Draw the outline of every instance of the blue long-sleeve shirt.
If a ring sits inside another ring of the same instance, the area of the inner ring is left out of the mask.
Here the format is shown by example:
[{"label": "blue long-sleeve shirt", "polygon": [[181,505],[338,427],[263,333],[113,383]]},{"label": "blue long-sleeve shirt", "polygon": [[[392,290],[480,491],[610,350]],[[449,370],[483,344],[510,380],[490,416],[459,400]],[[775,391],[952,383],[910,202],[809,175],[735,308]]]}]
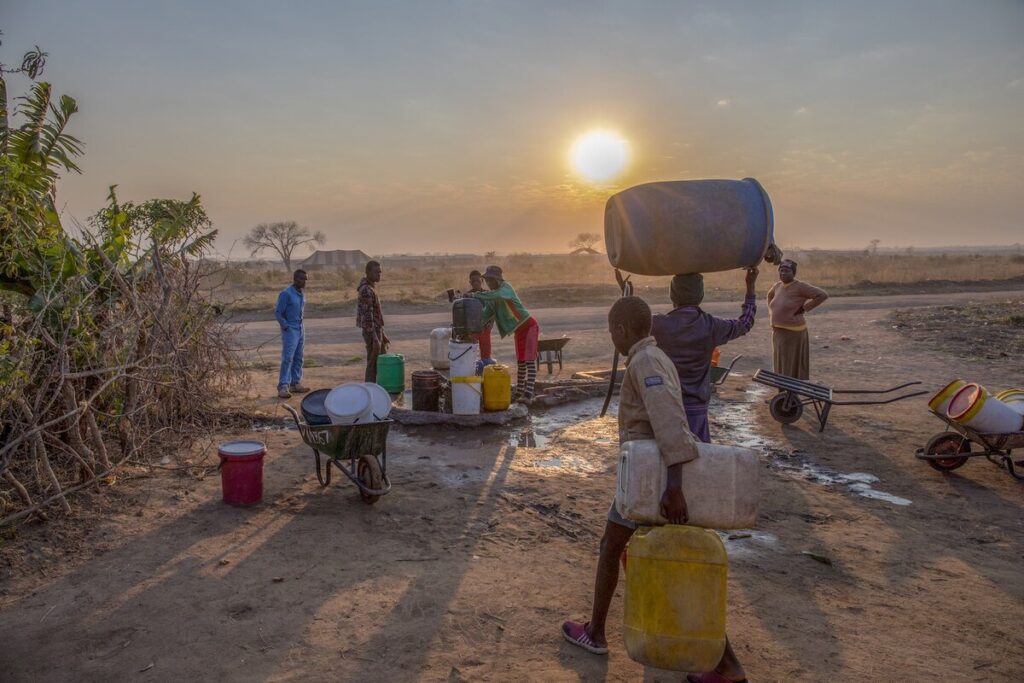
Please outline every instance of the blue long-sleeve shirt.
[{"label": "blue long-sleeve shirt", "polygon": [[753,327],[756,311],[756,296],[746,296],[738,319],[721,319],[704,312],[698,306],[688,305],[677,308],[667,314],[653,316],[652,333],[659,347],[669,356],[678,371],[684,404],[707,404],[710,398],[710,363],[714,348],[744,335]]},{"label": "blue long-sleeve shirt", "polygon": [[275,316],[282,329],[302,329],[304,302],[304,294],[295,288],[294,285],[290,285],[279,294],[275,310]]}]

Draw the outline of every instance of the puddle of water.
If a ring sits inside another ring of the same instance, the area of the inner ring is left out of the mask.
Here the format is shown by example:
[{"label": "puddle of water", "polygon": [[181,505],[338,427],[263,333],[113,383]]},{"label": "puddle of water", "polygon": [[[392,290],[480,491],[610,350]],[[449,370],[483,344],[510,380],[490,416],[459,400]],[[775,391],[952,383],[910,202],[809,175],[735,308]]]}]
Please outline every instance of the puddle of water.
[{"label": "puddle of water", "polygon": [[[532,448],[541,449],[549,446],[554,435],[560,431],[584,421],[598,417],[604,400],[595,398],[556,406],[536,414],[531,414],[528,426],[516,428],[508,433],[507,440],[510,445],[520,448]],[[606,444],[612,440],[605,438],[595,440],[595,443]],[[613,400],[610,411],[614,408],[617,401]]]},{"label": "puddle of water", "polygon": [[[752,529],[742,530],[718,531],[719,535],[726,547],[727,554],[732,558],[762,555],[769,551],[775,552],[779,550],[779,538],[773,534]],[[730,540],[730,536],[735,537]]]},{"label": "puddle of water", "polygon": [[857,472],[840,475],[837,479],[843,483],[856,484],[864,484],[869,485],[880,481],[878,477],[869,473],[855,473]]},{"label": "puddle of water", "polygon": [[850,490],[864,497],[888,502],[895,505],[904,506],[909,506],[913,501],[881,491],[876,490],[865,484],[861,483],[854,483],[849,486]]},{"label": "puddle of water", "polygon": [[872,484],[878,483],[880,479],[875,475],[861,472],[847,473],[839,473],[805,460],[797,465],[792,465],[778,461],[776,463],[779,473],[794,479],[801,479],[822,485],[843,486],[849,491],[863,497],[884,501],[894,505],[905,506],[912,504],[911,500],[904,498],[873,488]]},{"label": "puddle of water", "polygon": [[549,444],[551,440],[549,437],[537,432],[534,429],[528,428],[526,429],[509,435],[508,441],[509,445],[519,448],[532,448],[539,449],[546,448]]},{"label": "puddle of water", "polygon": [[[755,430],[757,423],[752,414],[752,404],[768,399],[769,389],[758,385],[744,391],[751,400],[723,402],[713,395],[709,413],[712,420],[713,431],[717,430],[720,441],[751,448],[764,450],[773,443]],[[877,476],[867,472],[839,473],[800,457],[798,467],[773,457],[780,472],[794,478],[801,479],[824,485],[844,486],[849,491],[861,496],[901,506],[910,505],[913,501],[873,488],[880,481]]]},{"label": "puddle of water", "polygon": [[290,418],[263,418],[253,420],[251,424],[251,430],[257,432],[261,432],[297,430],[294,421]]},{"label": "puddle of water", "polygon": [[757,431],[757,423],[753,415],[751,404],[764,401],[768,397],[769,389],[760,385],[756,385],[742,392],[749,398],[744,401],[723,401],[716,395],[712,395],[709,412],[714,440],[744,447],[757,449],[770,444],[768,439]]}]

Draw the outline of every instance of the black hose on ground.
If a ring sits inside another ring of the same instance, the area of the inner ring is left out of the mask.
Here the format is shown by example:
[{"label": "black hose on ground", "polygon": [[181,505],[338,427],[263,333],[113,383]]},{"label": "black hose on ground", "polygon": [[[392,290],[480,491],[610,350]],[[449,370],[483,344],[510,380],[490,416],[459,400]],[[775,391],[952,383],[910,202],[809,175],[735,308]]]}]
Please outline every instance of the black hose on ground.
[{"label": "black hose on ground", "polygon": [[[613,394],[616,380],[619,358],[619,351],[614,349],[612,367],[606,394],[600,415],[601,417],[605,416]],[[633,285],[629,280],[629,276],[623,280],[620,272],[616,268],[616,277],[621,289],[621,297],[632,296],[633,292]]]}]

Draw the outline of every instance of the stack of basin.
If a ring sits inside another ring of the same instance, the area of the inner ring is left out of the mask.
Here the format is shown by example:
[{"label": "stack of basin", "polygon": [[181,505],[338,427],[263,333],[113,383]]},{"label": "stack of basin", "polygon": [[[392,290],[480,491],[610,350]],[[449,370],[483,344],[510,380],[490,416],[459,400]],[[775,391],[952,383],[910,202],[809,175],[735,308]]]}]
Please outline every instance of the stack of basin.
[{"label": "stack of basin", "polygon": [[992,395],[983,387],[976,383],[967,383],[957,391],[949,402],[946,410],[949,419],[983,433],[1004,433],[1020,431],[1024,422],[1024,415],[1013,407],[1017,402],[1009,404]]},{"label": "stack of basin", "polygon": [[326,396],[323,401],[324,408],[332,423],[346,425],[380,421],[388,418],[391,408],[391,397],[385,388],[375,383],[347,383],[334,388]]}]

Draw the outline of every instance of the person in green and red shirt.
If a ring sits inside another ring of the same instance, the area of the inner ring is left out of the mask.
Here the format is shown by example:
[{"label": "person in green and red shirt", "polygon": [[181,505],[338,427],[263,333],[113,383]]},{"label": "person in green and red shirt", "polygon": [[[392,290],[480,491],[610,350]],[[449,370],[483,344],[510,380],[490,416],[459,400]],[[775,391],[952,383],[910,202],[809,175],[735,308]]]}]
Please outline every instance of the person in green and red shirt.
[{"label": "person in green and red shirt", "polygon": [[[480,349],[480,358],[483,360],[488,360],[492,358],[491,332],[494,324],[493,320],[485,323],[481,332],[474,338],[478,341]],[[467,294],[479,292],[484,292],[484,282],[483,275],[477,270],[472,270],[469,275],[470,289]],[[485,303],[485,310],[484,315],[486,321],[487,318],[487,306]]]},{"label": "person in green and red shirt", "polygon": [[537,368],[539,335],[540,329],[538,324],[520,300],[514,289],[503,277],[503,271],[499,266],[491,265],[486,268],[483,277],[490,291],[470,292],[472,296],[482,301],[485,306],[485,324],[492,321],[502,338],[512,334],[515,339],[517,362],[517,382],[512,401],[530,405],[534,397]]}]

